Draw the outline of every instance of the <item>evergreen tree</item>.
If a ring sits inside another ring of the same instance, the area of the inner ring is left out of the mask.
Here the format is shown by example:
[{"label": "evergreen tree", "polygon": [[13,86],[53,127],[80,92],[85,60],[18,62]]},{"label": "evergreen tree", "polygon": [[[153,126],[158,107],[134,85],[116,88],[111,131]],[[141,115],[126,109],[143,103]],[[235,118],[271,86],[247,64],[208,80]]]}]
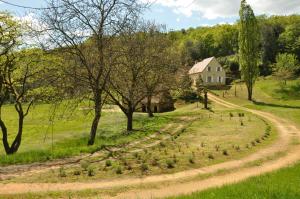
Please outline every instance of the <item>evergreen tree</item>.
[{"label": "evergreen tree", "polygon": [[259,57],[259,53],[260,33],[258,23],[253,11],[251,7],[246,2],[246,0],[242,0],[241,5],[240,13],[239,36],[239,59],[241,70],[242,77],[246,84],[248,92],[248,100],[252,100],[253,89],[257,76],[258,78],[259,70],[258,63]]}]

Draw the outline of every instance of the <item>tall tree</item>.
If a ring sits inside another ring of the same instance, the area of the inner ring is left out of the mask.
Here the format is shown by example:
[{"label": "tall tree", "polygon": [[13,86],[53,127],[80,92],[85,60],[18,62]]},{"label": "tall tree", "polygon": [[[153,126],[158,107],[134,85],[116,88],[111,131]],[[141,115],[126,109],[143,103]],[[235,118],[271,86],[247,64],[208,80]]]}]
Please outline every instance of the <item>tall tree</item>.
[{"label": "tall tree", "polygon": [[94,116],[91,127],[88,145],[94,144],[103,105],[105,101],[105,94],[104,90],[107,85],[114,62],[113,57],[114,52],[113,43],[116,36],[121,34],[125,25],[135,17],[142,7],[137,0],[103,0],[99,1],[91,0],[49,0],[48,9],[44,11],[41,17],[41,21],[47,28],[47,35],[51,44],[50,48],[57,47],[62,48],[61,52],[67,56],[68,60],[72,60],[75,64],[72,65],[71,70],[66,70],[65,73],[74,78],[75,88],[84,91],[83,95],[92,101],[94,105]]},{"label": "tall tree", "polygon": [[246,0],[241,0],[241,6],[239,14],[240,14],[239,35],[239,61],[241,69],[242,77],[246,84],[248,92],[248,100],[252,100],[253,90],[254,85],[257,78],[259,74],[258,62],[259,58],[259,53],[260,33],[258,23],[251,6],[246,3]]}]

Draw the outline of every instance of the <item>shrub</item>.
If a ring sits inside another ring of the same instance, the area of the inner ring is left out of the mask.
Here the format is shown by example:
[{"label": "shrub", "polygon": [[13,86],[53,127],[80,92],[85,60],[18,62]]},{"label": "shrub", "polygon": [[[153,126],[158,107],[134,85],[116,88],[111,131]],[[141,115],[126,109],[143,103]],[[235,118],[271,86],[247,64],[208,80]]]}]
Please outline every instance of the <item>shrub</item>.
[{"label": "shrub", "polygon": [[77,176],[81,175],[81,171],[80,170],[76,170],[72,173],[76,176]]},{"label": "shrub", "polygon": [[215,150],[218,151],[219,151],[220,147],[219,145],[215,145]]},{"label": "shrub", "polygon": [[189,159],[189,163],[194,164],[195,164],[195,161],[193,157],[190,157]]},{"label": "shrub", "polygon": [[90,166],[88,169],[88,176],[90,176],[90,177],[95,175],[95,171],[93,167]]},{"label": "shrub", "polygon": [[81,168],[85,171],[87,171],[87,170],[90,165],[91,164],[87,161],[81,161],[80,166],[81,164]]},{"label": "shrub", "polygon": [[240,122],[241,127],[242,126],[244,126],[244,123],[242,119]]},{"label": "shrub", "polygon": [[111,160],[106,160],[105,165],[107,167],[113,166],[112,165],[112,164]]},{"label": "shrub", "polygon": [[151,162],[151,165],[154,166],[158,166],[159,164],[159,159],[155,157]]},{"label": "shrub", "polygon": [[235,149],[236,151],[240,151],[240,146],[236,146]]},{"label": "shrub", "polygon": [[127,170],[132,170],[132,167],[129,163],[127,166]]},{"label": "shrub", "polygon": [[224,154],[222,155],[228,156],[229,154],[227,150],[225,148],[222,153]]},{"label": "shrub", "polygon": [[144,163],[140,165],[142,166],[140,167],[142,172],[145,172],[149,170],[149,168],[147,164]]},{"label": "shrub", "polygon": [[167,168],[171,169],[175,167],[175,164],[173,160],[168,159],[167,161],[166,159],[166,162]]},{"label": "shrub", "polygon": [[255,139],[256,143],[261,143],[260,139],[258,138]]},{"label": "shrub", "polygon": [[214,156],[211,154],[209,154],[208,157],[210,159],[214,159]]},{"label": "shrub", "polygon": [[230,112],[229,114],[230,120],[233,116],[234,117],[233,113]]},{"label": "shrub", "polygon": [[116,169],[116,174],[122,174],[123,172],[121,167],[119,165]]},{"label": "shrub", "polygon": [[160,142],[160,147],[162,147],[162,148],[166,147],[166,144],[164,142]]},{"label": "shrub", "polygon": [[64,167],[60,167],[59,172],[59,177],[67,177],[66,171],[65,171]]}]

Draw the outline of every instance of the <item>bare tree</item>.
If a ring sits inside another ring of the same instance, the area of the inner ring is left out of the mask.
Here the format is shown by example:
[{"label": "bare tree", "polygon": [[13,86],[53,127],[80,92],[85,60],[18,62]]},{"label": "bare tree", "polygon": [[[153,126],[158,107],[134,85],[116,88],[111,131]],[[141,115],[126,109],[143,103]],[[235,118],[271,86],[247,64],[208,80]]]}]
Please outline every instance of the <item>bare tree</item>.
[{"label": "bare tree", "polygon": [[116,41],[116,46],[119,50],[119,54],[117,56],[117,63],[113,69],[111,75],[109,87],[107,88],[107,92],[116,105],[117,104],[126,116],[127,118],[127,131],[133,131],[133,114],[136,109],[138,105],[145,97],[145,90],[143,87],[143,76],[146,74],[147,70],[145,66],[145,55],[146,51],[145,40],[147,34],[144,30],[142,25],[136,21],[127,26]]},{"label": "bare tree", "polygon": [[112,44],[117,36],[121,34],[125,26],[142,8],[137,0],[80,0],[48,0],[48,9],[44,11],[41,17],[42,24],[47,27],[47,36],[51,44],[50,47],[59,47],[64,54],[68,57],[68,59],[73,61],[73,66],[65,68],[72,70],[65,70],[66,74],[73,78],[76,83],[75,89],[80,88],[88,98],[92,100],[94,104],[94,118],[91,127],[88,145],[93,145],[95,140],[96,133],[101,116],[101,112],[105,99],[104,89],[107,85],[114,62],[114,48],[112,48]]}]

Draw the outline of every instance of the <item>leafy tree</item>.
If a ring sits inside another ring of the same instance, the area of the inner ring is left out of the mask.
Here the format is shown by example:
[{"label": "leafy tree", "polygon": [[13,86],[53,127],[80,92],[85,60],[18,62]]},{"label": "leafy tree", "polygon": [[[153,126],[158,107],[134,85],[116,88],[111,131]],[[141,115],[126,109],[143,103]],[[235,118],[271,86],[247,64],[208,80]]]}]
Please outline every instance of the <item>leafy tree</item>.
[{"label": "leafy tree", "polygon": [[260,35],[258,23],[251,7],[247,4],[245,0],[242,0],[241,3],[240,15],[239,34],[239,61],[240,63],[242,76],[246,84],[248,92],[248,100],[252,100],[253,88],[257,77],[259,72],[258,64],[259,54],[259,47]]},{"label": "leafy tree", "polygon": [[297,57],[293,54],[284,53],[282,54],[278,54],[276,58],[275,71],[275,75],[280,79],[284,81],[284,85],[286,85],[286,81],[294,77],[296,72],[299,67]]},{"label": "leafy tree", "polygon": [[285,31],[280,35],[279,40],[279,44],[281,48],[281,51],[284,52],[291,53],[297,55],[298,59],[300,59],[300,22],[298,23],[292,24],[286,27]]}]

